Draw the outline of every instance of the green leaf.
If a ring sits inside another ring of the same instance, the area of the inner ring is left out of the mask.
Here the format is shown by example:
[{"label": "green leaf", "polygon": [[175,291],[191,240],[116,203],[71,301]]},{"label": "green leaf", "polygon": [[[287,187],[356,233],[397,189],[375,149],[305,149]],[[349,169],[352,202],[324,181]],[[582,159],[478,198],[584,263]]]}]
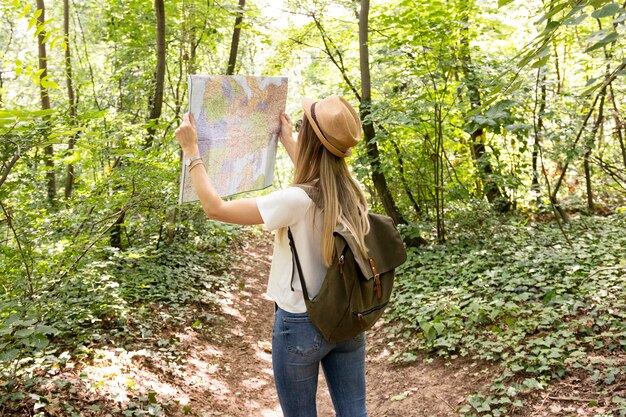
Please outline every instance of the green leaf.
[{"label": "green leaf", "polygon": [[148,399],[151,404],[155,404],[157,403],[156,394],[155,392],[149,392],[147,396],[148,396]]},{"label": "green leaf", "polygon": [[550,22],[546,24],[546,26],[539,36],[544,36],[552,32],[561,26],[561,22],[557,21],[550,21]]},{"label": "green leaf", "polygon": [[615,24],[621,23],[625,21],[626,21],[626,13],[625,13],[614,19],[612,23]]},{"label": "green leaf", "polygon": [[574,26],[578,25],[584,21],[588,16],[588,14],[587,13],[583,13],[579,15],[580,16],[569,18],[565,20],[564,20],[562,24],[568,26]]},{"label": "green leaf", "polygon": [[45,334],[50,334],[54,335],[59,333],[59,330],[51,326],[45,325],[39,325],[35,327],[35,331],[38,333]]},{"label": "green leaf", "polygon": [[513,2],[513,0],[498,0],[498,8],[504,7],[505,6]]},{"label": "green leaf", "polygon": [[[567,2],[563,2],[555,6],[550,8],[550,10],[540,18],[537,22],[537,24],[539,24],[551,18],[563,10],[568,4]],[[547,24],[550,25],[550,23],[554,23],[555,21],[551,22]]]},{"label": "green leaf", "polygon": [[43,77],[40,81],[41,85],[46,89],[58,89],[59,85],[55,82],[50,80],[48,76],[45,77]]},{"label": "green leaf", "polygon": [[25,344],[38,350],[40,350],[48,346],[49,342],[48,338],[44,335],[39,333],[35,333],[37,334],[34,334],[28,338]]},{"label": "green leaf", "polygon": [[540,68],[546,65],[547,64],[550,57],[548,56],[544,56],[546,57],[543,57],[534,62],[531,66],[531,68]]},{"label": "green leaf", "polygon": [[592,12],[591,16],[597,19],[605,17],[612,16],[618,13],[623,13],[624,9],[617,3],[609,3],[599,9]]},{"label": "green leaf", "polygon": [[[34,17],[29,20],[28,29],[29,30],[37,24],[37,19],[38,18]],[[36,33],[35,37],[37,35]]]},{"label": "green leaf", "polygon": [[390,398],[391,401],[401,401],[405,399],[409,396],[410,392],[411,391],[404,391],[403,393],[396,395]]},{"label": "green leaf", "polygon": [[594,44],[586,49],[585,52],[591,52],[604,46],[618,39],[620,35],[616,32],[611,32],[599,41]]},{"label": "green leaf", "polygon": [[14,360],[18,357],[19,353],[19,350],[14,348],[4,352],[0,353],[0,361],[3,362],[10,362]]},{"label": "green leaf", "polygon": [[32,328],[26,328],[17,330],[14,335],[17,338],[24,338],[28,337],[34,333],[35,329],[31,327]]}]

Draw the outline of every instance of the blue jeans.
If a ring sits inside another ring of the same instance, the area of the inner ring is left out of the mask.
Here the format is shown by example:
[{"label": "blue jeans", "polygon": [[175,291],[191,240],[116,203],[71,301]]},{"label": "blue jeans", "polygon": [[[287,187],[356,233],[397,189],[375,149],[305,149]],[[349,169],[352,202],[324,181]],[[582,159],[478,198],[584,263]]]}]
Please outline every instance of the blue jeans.
[{"label": "blue jeans", "polygon": [[319,366],[321,362],[337,417],[367,417],[365,397],[365,336],[363,332],[355,338],[333,343],[327,342],[312,324],[307,313],[289,313],[277,307],[272,340],[272,359],[275,383],[284,417],[317,417],[316,400]]}]

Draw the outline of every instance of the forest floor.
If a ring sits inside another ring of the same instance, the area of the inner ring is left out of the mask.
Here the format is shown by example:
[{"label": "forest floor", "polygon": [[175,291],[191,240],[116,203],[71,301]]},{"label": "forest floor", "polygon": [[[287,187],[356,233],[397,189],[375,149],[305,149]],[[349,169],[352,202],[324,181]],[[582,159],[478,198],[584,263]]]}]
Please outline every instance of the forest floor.
[{"label": "forest floor", "polygon": [[[70,363],[58,370],[45,395],[32,399],[40,403],[41,416],[125,416],[160,415],[165,416],[282,417],[274,386],[271,362],[271,338],[273,323],[273,304],[264,294],[271,263],[271,236],[264,232],[253,237],[242,239],[234,248],[234,262],[226,273],[230,275],[230,284],[220,291],[218,306],[212,307],[198,302],[197,321],[164,326],[138,343],[112,339],[102,341],[81,361]],[[456,410],[466,403],[468,395],[489,386],[493,375],[497,374],[497,365],[462,359],[449,360],[424,356],[409,364],[398,364],[390,362],[391,348],[386,343],[382,323],[367,334],[367,404],[370,417],[440,417],[457,415]],[[586,384],[571,378],[529,398],[519,416],[545,416],[594,415],[585,402],[590,393],[575,390]],[[318,417],[335,416],[321,370],[318,400]],[[167,307],[156,305],[154,315],[168,315]],[[34,415],[24,409],[24,413],[0,415]]]},{"label": "forest floor", "polygon": [[[195,398],[193,410],[210,411],[217,415],[238,416],[282,417],[273,383],[271,364],[271,338],[273,323],[273,303],[264,294],[271,261],[270,236],[241,249],[241,262],[231,270],[245,286],[245,290],[234,294],[224,302],[223,310],[227,317],[220,332],[223,337],[218,340],[189,340],[189,346],[192,351],[188,375],[196,374],[212,368],[204,377],[209,386],[209,393],[196,392],[189,395]],[[488,382],[489,369],[476,370],[464,362],[447,363],[443,361],[435,361],[427,365],[396,366],[388,361],[389,351],[379,343],[380,327],[368,334],[367,372],[368,406],[370,416],[449,416],[466,399],[467,395]],[[335,416],[321,370],[318,397],[318,416],[323,417]]]},{"label": "forest floor", "polygon": [[[221,293],[219,311],[204,312],[206,320],[196,321],[192,326],[164,327],[159,334],[148,335],[144,349],[130,348],[115,340],[103,341],[83,363],[70,364],[58,373],[42,404],[47,416],[79,415],[83,416],[146,415],[184,416],[282,417],[274,386],[271,362],[271,338],[273,323],[273,304],[264,294],[271,263],[271,235],[264,233],[259,237],[245,241],[236,248],[235,261],[230,270],[234,284]],[[370,417],[429,417],[452,416],[469,395],[490,382],[491,367],[485,365],[478,366],[469,360],[446,361],[442,359],[419,360],[409,365],[397,365],[389,361],[390,352],[384,343],[382,330],[380,325],[368,333],[367,362],[367,404]],[[318,397],[318,417],[327,417],[335,415],[321,369]],[[68,413],[68,403],[76,413]]]}]

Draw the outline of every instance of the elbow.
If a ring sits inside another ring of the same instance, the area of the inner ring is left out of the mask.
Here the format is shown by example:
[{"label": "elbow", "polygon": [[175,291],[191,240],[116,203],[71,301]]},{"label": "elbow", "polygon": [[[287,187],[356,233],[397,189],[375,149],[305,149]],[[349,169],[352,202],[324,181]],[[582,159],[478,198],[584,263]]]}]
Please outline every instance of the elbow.
[{"label": "elbow", "polygon": [[203,207],[204,212],[208,219],[215,220],[216,220],[217,214],[214,209],[213,209],[210,207]]},{"label": "elbow", "polygon": [[207,218],[212,220],[214,215],[213,211],[206,207],[203,207],[203,209]]},{"label": "elbow", "polygon": [[223,202],[221,201],[220,200],[219,204],[203,204],[203,209],[208,219],[215,220],[220,220],[222,216],[222,212]]}]

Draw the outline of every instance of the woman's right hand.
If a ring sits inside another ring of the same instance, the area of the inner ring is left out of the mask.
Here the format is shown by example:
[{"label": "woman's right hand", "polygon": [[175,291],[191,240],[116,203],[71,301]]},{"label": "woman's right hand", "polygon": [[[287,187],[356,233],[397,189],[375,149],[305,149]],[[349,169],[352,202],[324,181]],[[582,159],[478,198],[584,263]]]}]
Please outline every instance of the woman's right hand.
[{"label": "woman's right hand", "polygon": [[175,130],[175,134],[182,149],[184,154],[189,157],[192,156],[199,155],[197,134],[194,117],[192,113],[185,113],[182,117],[182,121],[179,127]]}]

